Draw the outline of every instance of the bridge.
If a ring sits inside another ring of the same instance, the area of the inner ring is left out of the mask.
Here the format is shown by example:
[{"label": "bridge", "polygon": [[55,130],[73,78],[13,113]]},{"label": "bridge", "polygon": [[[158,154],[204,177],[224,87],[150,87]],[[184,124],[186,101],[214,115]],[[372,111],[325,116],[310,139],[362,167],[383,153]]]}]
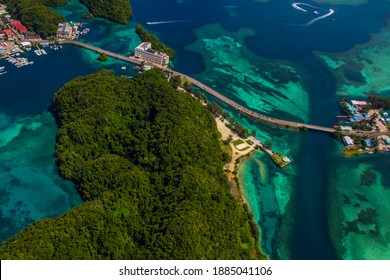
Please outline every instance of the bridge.
[{"label": "bridge", "polygon": [[[246,115],[251,118],[260,121],[279,127],[295,129],[311,130],[330,133],[333,133],[337,131],[336,129],[327,127],[303,123],[284,120],[270,117],[251,110],[226,97],[210,87],[191,77],[182,73],[169,69],[168,71],[187,80],[193,84],[236,110],[242,114]],[[144,63],[144,60],[133,57],[129,57],[99,48],[82,42],[70,40],[64,40],[59,43],[71,44],[100,53],[105,54],[108,56],[130,63],[140,65]],[[379,136],[389,134],[385,132],[367,131],[340,131],[341,134],[346,135],[355,134],[363,136]],[[166,67],[156,64],[151,64],[154,66],[167,71]]]}]

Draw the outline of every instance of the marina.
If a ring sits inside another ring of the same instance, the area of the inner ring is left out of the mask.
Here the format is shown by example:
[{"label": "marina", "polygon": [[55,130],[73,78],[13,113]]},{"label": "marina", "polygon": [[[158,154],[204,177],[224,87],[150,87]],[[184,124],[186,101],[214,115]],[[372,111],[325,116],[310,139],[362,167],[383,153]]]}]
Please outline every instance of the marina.
[{"label": "marina", "polygon": [[6,71],[4,66],[0,67],[0,75],[3,75],[7,73],[7,71]]},{"label": "marina", "polygon": [[25,66],[30,65],[34,63],[33,61],[29,61],[27,58],[21,57],[16,58],[12,57],[9,57],[5,59],[12,64],[18,68]]}]

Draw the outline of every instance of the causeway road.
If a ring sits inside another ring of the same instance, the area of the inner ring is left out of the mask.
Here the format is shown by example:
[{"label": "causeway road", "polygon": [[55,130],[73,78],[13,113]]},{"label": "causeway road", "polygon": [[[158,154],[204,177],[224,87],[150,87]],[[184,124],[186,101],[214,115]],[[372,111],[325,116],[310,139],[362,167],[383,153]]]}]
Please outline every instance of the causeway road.
[{"label": "causeway road", "polygon": [[[336,132],[336,129],[332,128],[309,124],[290,121],[274,118],[260,114],[247,108],[228,98],[210,87],[195,79],[187,75],[156,64],[152,64],[154,66],[170,72],[174,75],[180,76],[211,95],[230,106],[239,112],[252,118],[275,126],[287,128],[298,129],[305,127],[311,130],[332,133]],[[97,52],[105,54],[108,56],[127,62],[139,65],[145,62],[143,60],[133,57],[129,57],[93,46],[82,42],[70,40],[64,40],[59,43],[71,44]],[[353,134],[375,136],[384,135],[389,134],[385,132],[356,131],[352,132],[346,131],[339,131],[344,135]]]}]

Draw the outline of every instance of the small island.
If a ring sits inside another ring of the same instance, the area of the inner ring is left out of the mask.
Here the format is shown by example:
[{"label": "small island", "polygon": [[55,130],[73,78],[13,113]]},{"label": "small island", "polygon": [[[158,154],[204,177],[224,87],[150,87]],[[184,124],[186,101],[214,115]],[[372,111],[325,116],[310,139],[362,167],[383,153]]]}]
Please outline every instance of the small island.
[{"label": "small island", "polygon": [[174,89],[168,82],[163,72],[158,69],[152,69],[131,79],[116,76],[106,69],[85,77],[79,77],[68,83],[55,95],[52,107],[52,112],[59,127],[56,148],[57,163],[61,175],[74,182],[86,203],[58,217],[40,220],[7,241],[0,248],[0,259],[261,259],[266,258],[260,250],[258,229],[244,203],[231,195],[229,184],[223,170],[224,163],[219,141],[219,134],[212,114],[195,99],[188,94]]},{"label": "small island", "polygon": [[108,57],[106,54],[102,53],[98,56],[98,58],[97,59],[102,62],[103,62],[107,61]]}]

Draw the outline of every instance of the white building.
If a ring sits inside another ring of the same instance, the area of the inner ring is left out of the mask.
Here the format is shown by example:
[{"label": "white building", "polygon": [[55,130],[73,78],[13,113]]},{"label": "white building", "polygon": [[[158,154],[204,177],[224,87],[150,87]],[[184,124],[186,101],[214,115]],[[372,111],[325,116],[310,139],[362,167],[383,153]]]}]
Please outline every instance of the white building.
[{"label": "white building", "polygon": [[134,56],[154,63],[162,65],[166,65],[169,64],[169,56],[166,54],[152,49],[151,47],[151,43],[149,42],[144,42],[135,48]]},{"label": "white building", "polygon": [[354,129],[352,127],[348,126],[340,126],[340,129],[344,131],[351,131]]},{"label": "white building", "polygon": [[57,37],[60,38],[69,38],[71,37],[73,33],[73,29],[71,25],[68,23],[60,23],[58,24],[57,33]]},{"label": "white building", "polygon": [[343,141],[346,147],[354,146],[354,142],[352,138],[348,136],[344,136],[343,139]]},{"label": "white building", "polygon": [[31,48],[32,46],[30,42],[22,42],[20,43],[22,47],[27,48]]},{"label": "white building", "polygon": [[366,103],[368,102],[364,101],[351,100],[352,105],[355,106],[364,106],[368,104]]}]

